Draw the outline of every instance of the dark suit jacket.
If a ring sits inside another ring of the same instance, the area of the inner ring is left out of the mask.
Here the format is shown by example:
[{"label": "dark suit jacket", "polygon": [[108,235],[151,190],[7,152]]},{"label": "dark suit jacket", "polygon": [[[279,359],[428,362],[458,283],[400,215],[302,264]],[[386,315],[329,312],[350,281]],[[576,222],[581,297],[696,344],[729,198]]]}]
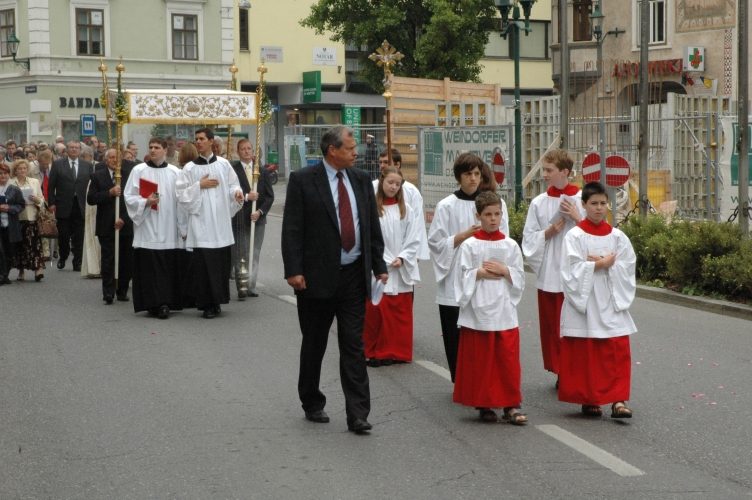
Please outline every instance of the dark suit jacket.
[{"label": "dark suit jacket", "polygon": [[22,239],[22,234],[21,225],[18,218],[19,213],[23,211],[25,207],[25,201],[22,192],[17,186],[12,185],[9,180],[5,193],[5,204],[9,204],[8,221],[8,227],[7,227],[9,242],[14,243],[20,242]]},{"label": "dark suit jacket", "polygon": [[[97,169],[91,176],[87,197],[88,204],[97,206],[96,224],[95,235],[101,238],[108,237],[114,237],[115,232],[114,228],[115,216],[115,198],[109,195],[109,191],[114,185],[109,169]],[[125,223],[123,227],[120,231],[121,235],[133,235],[133,229],[132,222],[128,214],[123,194],[117,198],[120,203],[119,216]],[[131,171],[133,167],[124,164],[121,170],[121,187],[125,186]]]},{"label": "dark suit jacket", "polygon": [[[258,192],[259,197],[256,203],[256,208],[262,211],[263,215],[258,220],[255,224],[265,224],[267,215],[271,207],[274,200],[274,192],[271,184],[268,178],[268,173],[265,168],[261,167],[256,191]],[[242,164],[239,160],[234,160],[231,164],[238,178],[244,194],[250,193],[251,189],[249,177],[244,170]],[[250,225],[250,215],[252,211],[252,202],[245,201],[241,211],[235,217],[242,215],[243,221]]]},{"label": "dark suit jacket", "polygon": [[77,198],[82,217],[85,213],[87,186],[93,169],[93,165],[86,161],[78,159],[78,174],[74,179],[74,174],[70,167],[70,162],[67,156],[53,162],[50,172],[50,177],[48,185],[49,201],[49,205],[56,207],[56,217],[61,218],[69,218],[73,205],[74,196],[78,197]]},{"label": "dark suit jacket", "polygon": [[[285,278],[296,275],[305,276],[307,289],[299,293],[309,298],[330,298],[336,293],[340,272],[341,242],[337,216],[328,178],[323,163],[290,173],[284,210],[282,233],[282,252]],[[369,176],[361,170],[350,168],[346,171],[355,195],[358,211],[361,242],[361,253],[365,270],[363,278],[369,295],[372,275],[388,272],[383,257],[384,245],[375,200],[373,186]]]}]

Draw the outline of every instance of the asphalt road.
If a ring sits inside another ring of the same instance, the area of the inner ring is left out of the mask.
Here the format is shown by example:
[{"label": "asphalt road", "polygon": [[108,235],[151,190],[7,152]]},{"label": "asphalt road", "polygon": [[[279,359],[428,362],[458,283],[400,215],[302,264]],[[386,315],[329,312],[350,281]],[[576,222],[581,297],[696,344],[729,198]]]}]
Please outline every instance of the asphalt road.
[{"label": "asphalt road", "polygon": [[336,338],[330,343],[321,378],[332,422],[324,425],[304,421],[296,393],[299,330],[290,291],[282,278],[279,238],[281,203],[277,203],[270,216],[260,271],[261,297],[224,306],[221,318],[204,321],[196,311],[183,311],[164,321],[133,314],[131,303],[103,306],[99,281],[82,279],[70,270],[49,269],[44,283],[25,282],[0,287],[0,499],[55,498],[97,499],[322,498],[480,498],[485,497],[552,498],[723,499],[752,497],[752,396],[752,330],[750,321],[639,298],[631,310],[640,331],[633,338],[633,420],[616,421],[605,416],[594,420],[581,417],[576,406],[557,402],[553,377],[543,371],[539,351],[534,281],[530,278],[520,310],[524,408],[531,420],[527,427],[479,423],[474,411],[452,404],[429,265],[422,265],[424,283],[415,290],[415,363],[370,369],[374,431],[369,437],[347,433],[338,370]]}]

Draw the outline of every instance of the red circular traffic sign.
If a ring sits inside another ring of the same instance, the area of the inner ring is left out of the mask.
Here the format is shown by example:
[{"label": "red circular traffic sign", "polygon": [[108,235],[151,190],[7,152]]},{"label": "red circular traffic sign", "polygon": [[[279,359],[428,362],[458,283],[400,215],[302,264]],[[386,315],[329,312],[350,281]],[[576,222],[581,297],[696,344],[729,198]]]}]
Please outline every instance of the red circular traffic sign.
[{"label": "red circular traffic sign", "polygon": [[494,151],[492,162],[492,168],[496,182],[499,184],[503,184],[505,176],[505,162],[500,148],[496,147]]},{"label": "red circular traffic sign", "polygon": [[582,174],[584,182],[599,182],[601,175],[601,167],[600,154],[593,152],[586,155],[582,162]]},{"label": "red circular traffic sign", "polygon": [[616,155],[612,155],[606,158],[606,184],[611,187],[619,187],[625,184],[629,180],[630,172],[630,166],[628,161],[623,157]]}]

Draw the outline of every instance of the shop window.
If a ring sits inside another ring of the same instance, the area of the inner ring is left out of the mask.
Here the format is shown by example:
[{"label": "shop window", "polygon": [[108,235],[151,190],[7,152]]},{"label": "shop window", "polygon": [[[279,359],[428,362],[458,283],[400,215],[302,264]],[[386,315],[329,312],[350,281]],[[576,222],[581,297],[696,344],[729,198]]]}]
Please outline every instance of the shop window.
[{"label": "shop window", "polygon": [[12,55],[8,47],[7,40],[10,35],[15,33],[15,13],[14,9],[8,9],[4,10],[0,10],[0,57],[11,57]]},{"label": "shop window", "polygon": [[573,0],[573,26],[572,41],[588,41],[592,40],[591,20],[590,16],[592,12],[592,0]]},{"label": "shop window", "polygon": [[172,14],[172,49],[173,59],[180,60],[198,60],[198,19],[196,15],[176,14]]},{"label": "shop window", "polygon": [[84,56],[100,56],[104,55],[104,11],[95,9],[81,9],[77,8],[75,11],[76,21],[76,36],[77,54]]}]

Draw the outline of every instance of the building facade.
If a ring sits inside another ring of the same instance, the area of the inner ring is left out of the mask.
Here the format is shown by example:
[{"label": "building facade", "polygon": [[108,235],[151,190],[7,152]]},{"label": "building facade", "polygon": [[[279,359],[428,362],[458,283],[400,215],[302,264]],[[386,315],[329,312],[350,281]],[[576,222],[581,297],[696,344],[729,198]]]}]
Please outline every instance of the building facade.
[{"label": "building facade", "polygon": [[[227,70],[233,58],[232,45],[224,42],[233,38],[232,21],[236,7],[234,0],[130,0],[126,2],[102,0],[0,0],[0,94],[3,105],[0,114],[0,140],[52,142],[57,135],[63,135],[67,140],[81,136],[81,115],[95,115],[97,136],[106,137],[106,117],[101,101],[103,85],[100,61],[106,63],[110,88],[116,87],[116,66],[121,56],[124,67],[123,84],[124,88],[227,88],[229,77]],[[144,147],[150,131],[132,127],[129,135],[137,136]],[[8,42],[12,34],[18,41],[17,47]]]}]

